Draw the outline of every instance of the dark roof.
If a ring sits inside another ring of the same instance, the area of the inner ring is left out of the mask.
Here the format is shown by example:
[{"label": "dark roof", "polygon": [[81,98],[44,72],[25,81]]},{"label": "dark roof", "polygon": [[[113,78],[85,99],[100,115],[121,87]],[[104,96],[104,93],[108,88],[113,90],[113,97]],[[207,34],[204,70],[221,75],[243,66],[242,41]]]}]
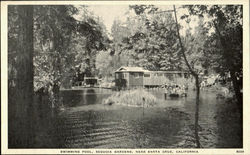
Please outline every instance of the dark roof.
[{"label": "dark roof", "polygon": [[149,71],[147,72],[154,73],[189,73],[186,71]]},{"label": "dark roof", "polygon": [[145,70],[141,67],[120,67],[119,69],[114,72],[147,72],[147,70]]},{"label": "dark roof", "polygon": [[153,71],[145,70],[144,68],[140,67],[120,67],[119,69],[114,72],[136,72],[151,73],[170,73],[174,74],[181,73],[189,73],[186,71]]}]

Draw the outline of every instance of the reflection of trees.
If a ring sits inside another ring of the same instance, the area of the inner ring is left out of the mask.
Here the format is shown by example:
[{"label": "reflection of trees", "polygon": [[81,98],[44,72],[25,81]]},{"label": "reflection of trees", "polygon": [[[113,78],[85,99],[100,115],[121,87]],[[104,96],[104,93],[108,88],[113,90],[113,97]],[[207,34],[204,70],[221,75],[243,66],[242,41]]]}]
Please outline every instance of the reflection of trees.
[{"label": "reflection of trees", "polygon": [[86,100],[85,99],[86,103],[84,104],[95,104],[97,99],[97,97],[94,89],[88,89],[86,92],[85,96]]},{"label": "reflection of trees", "polygon": [[243,146],[243,128],[242,115],[242,111],[238,110],[238,108],[236,104],[235,105],[236,99],[229,99],[231,100],[226,100],[226,102],[217,105],[216,117],[218,142],[217,142],[216,146],[220,148],[226,148],[224,147],[231,148],[242,148]]},{"label": "reflection of trees", "polygon": [[84,91],[80,90],[75,90],[73,91],[62,91],[61,90],[60,95],[63,99],[63,105],[64,105],[68,106],[73,107],[81,103],[84,99],[84,95],[81,93]]}]

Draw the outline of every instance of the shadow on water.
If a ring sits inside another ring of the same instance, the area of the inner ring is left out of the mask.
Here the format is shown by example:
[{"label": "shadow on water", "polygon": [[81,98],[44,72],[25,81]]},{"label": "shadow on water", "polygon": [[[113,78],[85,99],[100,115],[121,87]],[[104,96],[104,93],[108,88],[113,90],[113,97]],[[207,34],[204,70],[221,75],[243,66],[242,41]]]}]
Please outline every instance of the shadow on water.
[{"label": "shadow on water", "polygon": [[96,93],[94,89],[87,89],[85,95],[86,100],[86,104],[96,104],[97,97]]},{"label": "shadow on water", "polygon": [[66,90],[68,91],[61,91],[60,93],[60,97],[61,97],[63,101],[63,105],[68,105],[66,106],[72,107],[82,105],[84,105],[84,90],[76,90],[72,91]]},{"label": "shadow on water", "polygon": [[54,130],[56,129],[57,117],[57,113],[58,113],[55,109],[51,109],[51,107],[49,99],[47,95],[40,97],[35,96],[34,100],[34,104],[33,120],[35,128],[35,138],[34,145],[30,147],[33,148],[55,148],[60,142],[55,139],[54,134],[58,131]]},{"label": "shadow on water", "polygon": [[54,136],[60,137],[63,142],[61,147],[66,148],[128,148],[162,148],[171,146],[171,144],[178,142],[178,138],[174,136],[178,136],[178,132],[183,126],[184,122],[188,117],[183,113],[178,112],[176,109],[169,108],[165,110],[157,108],[147,108],[143,109],[139,107],[122,107],[118,106],[113,108],[100,111],[89,110],[87,111],[80,111],[68,114],[62,116],[61,121],[57,127],[62,129]]},{"label": "shadow on water", "polygon": [[194,131],[195,133],[196,147],[199,148],[201,147],[199,133],[199,110],[200,100],[200,96],[199,96],[200,94],[199,89],[196,94],[196,98],[195,111],[195,122],[194,127],[195,125],[195,131]]},{"label": "shadow on water", "polygon": [[217,147],[220,148],[243,148],[243,128],[242,115],[242,111],[239,110],[233,99],[227,99],[225,103],[217,105],[217,110],[215,118],[217,119],[218,129],[218,137]]},{"label": "shadow on water", "polygon": [[60,92],[60,96],[62,99],[64,106],[69,107],[74,107],[86,105],[96,104],[100,104],[103,98],[105,98],[112,94],[112,91],[110,90],[104,90],[96,88],[84,88],[86,89],[76,90],[64,90]]},{"label": "shadow on water", "polygon": [[[165,101],[162,91],[151,91],[159,100],[164,100],[164,102],[158,106],[149,108],[133,107],[114,105],[110,106],[101,104],[101,101],[114,93],[110,90],[92,89],[84,89],[82,90],[61,91],[61,96],[66,109],[65,111],[59,113],[51,110],[48,104],[48,97],[44,96],[43,98],[35,97],[34,104],[34,111],[30,118],[33,120],[35,129],[35,141],[34,146],[29,146],[32,148],[192,148],[197,147],[197,139],[204,148],[242,147],[242,124],[239,123],[239,112],[235,111],[235,107],[224,100],[217,100],[214,93],[208,92],[201,92],[199,106],[196,106],[196,99],[195,92],[191,91],[187,98],[169,98]],[[15,122],[11,116],[11,112],[9,109],[9,122]],[[12,145],[12,148],[18,148],[16,145]],[[10,126],[13,131],[17,129]]]},{"label": "shadow on water", "polygon": [[[33,102],[32,106],[29,106],[27,110],[27,117],[22,117],[17,115],[15,111],[19,110],[18,109],[16,105],[19,103],[15,100],[14,100],[10,98],[14,96],[9,96],[8,115],[8,126],[9,124],[8,133],[8,147],[11,148],[55,148],[58,142],[55,142],[54,139],[53,135],[55,127],[56,117],[56,111],[52,110],[50,105],[48,95],[42,94],[44,95],[34,95],[33,98]],[[32,144],[30,144],[27,146],[22,147],[24,146],[18,141],[23,138],[23,134],[22,130],[26,132],[32,132],[32,137],[29,137],[28,141],[32,140]],[[20,122],[25,122],[24,129],[21,130],[20,129]]]}]

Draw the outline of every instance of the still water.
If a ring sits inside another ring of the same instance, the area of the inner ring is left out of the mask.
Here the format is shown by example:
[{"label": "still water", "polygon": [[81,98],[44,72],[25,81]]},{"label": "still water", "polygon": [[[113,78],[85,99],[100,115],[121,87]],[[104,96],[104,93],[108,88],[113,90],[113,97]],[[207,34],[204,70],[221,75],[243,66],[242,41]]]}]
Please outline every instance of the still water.
[{"label": "still water", "polygon": [[[65,109],[58,114],[48,113],[47,118],[40,126],[40,131],[37,137],[40,147],[61,148],[195,148],[194,130],[195,114],[195,91],[189,91],[187,97],[179,98],[170,98],[164,99],[163,91],[158,89],[152,90],[148,90],[161,102],[155,106],[150,108],[132,107],[117,105],[103,105],[101,101],[115,92],[107,89],[89,89],[61,91],[61,95]],[[225,99],[220,99],[216,98],[216,93],[207,91],[201,92],[199,114],[199,139],[202,147],[207,148],[224,148],[222,147],[233,148],[242,147],[242,129],[241,124],[230,107]]]}]

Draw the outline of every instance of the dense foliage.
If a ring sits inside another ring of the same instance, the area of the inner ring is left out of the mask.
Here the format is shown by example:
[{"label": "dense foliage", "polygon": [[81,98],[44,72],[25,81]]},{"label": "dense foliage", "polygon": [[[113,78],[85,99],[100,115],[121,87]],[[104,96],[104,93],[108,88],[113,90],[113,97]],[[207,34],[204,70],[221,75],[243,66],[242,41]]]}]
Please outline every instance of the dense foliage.
[{"label": "dense foliage", "polygon": [[[132,56],[133,62],[129,65],[136,66],[141,66],[147,69],[152,70],[180,70],[182,67],[182,62],[178,52],[178,48],[175,24],[174,20],[171,13],[157,13],[156,10],[159,10],[153,6],[145,7],[143,5],[141,9],[139,9],[139,6],[129,6],[135,9],[136,15],[134,20],[128,20],[126,25],[131,32],[129,36],[126,36],[123,40],[123,51],[127,53]],[[144,12],[137,13],[137,9],[142,10],[144,10]],[[137,27],[130,27],[130,25],[137,25]]]},{"label": "dense foliage", "polygon": [[[87,6],[46,6],[34,6],[33,23],[34,41],[33,45],[34,49],[34,90],[36,91],[43,87],[51,90],[52,94],[57,94],[61,86],[66,87],[70,87],[73,80],[79,78],[78,76],[97,76],[101,78],[112,77],[115,70],[122,66],[140,66],[150,70],[188,70],[183,60],[180,50],[175,19],[172,13],[160,9],[152,5],[131,5],[129,11],[130,15],[124,22],[117,20],[114,21],[111,31],[111,37],[109,37],[104,25],[100,19],[94,16],[87,10]],[[239,96],[242,88],[242,6],[238,5],[229,5],[225,6],[215,5],[211,6],[201,5],[194,5],[190,6],[184,6],[190,13],[182,15],[180,19],[188,19],[198,15],[198,26],[186,29],[186,33],[181,37],[188,61],[192,69],[199,73],[217,72],[223,76],[229,73],[234,86],[235,93]],[[8,50],[9,70],[9,87],[15,87],[17,74],[18,61],[18,37],[20,29],[19,26],[20,20],[18,15],[17,6],[10,6],[8,14],[8,32],[9,46]],[[186,20],[186,24],[191,25],[192,20]]]},{"label": "dense foliage", "polygon": [[[51,97],[52,106],[58,102],[58,98],[59,88],[62,86],[67,87],[77,72],[86,74],[88,76],[92,75],[95,71],[95,56],[98,50],[105,49],[108,41],[107,35],[105,33],[105,26],[96,18],[89,14],[79,14],[79,12],[87,11],[85,6],[80,7],[70,6],[51,6],[47,5],[45,6],[35,6],[33,18],[34,24],[33,33],[34,31],[34,45],[33,43],[34,51],[34,90],[37,91],[40,89],[47,89]],[[16,52],[18,43],[19,21],[17,10],[18,6],[11,6],[9,13],[9,56],[9,85],[15,87],[16,70],[17,68],[16,62],[18,59]],[[81,20],[76,20],[75,16],[82,16]]]},{"label": "dense foliage", "polygon": [[[185,6],[189,11],[190,16],[191,15],[203,17],[206,16],[211,20],[208,21],[207,28],[215,30],[209,36],[205,38],[206,41],[203,47],[205,47],[205,51],[204,55],[208,58],[206,61],[215,71],[219,73],[223,76],[227,75],[229,72],[230,76],[229,77],[233,84],[234,91],[240,107],[242,106],[242,93],[240,92],[242,88],[243,74],[242,70],[243,58],[242,59],[243,49],[243,16],[242,5],[215,5],[211,6],[201,5],[195,5],[191,6]],[[186,18],[189,15],[185,15]]]}]

